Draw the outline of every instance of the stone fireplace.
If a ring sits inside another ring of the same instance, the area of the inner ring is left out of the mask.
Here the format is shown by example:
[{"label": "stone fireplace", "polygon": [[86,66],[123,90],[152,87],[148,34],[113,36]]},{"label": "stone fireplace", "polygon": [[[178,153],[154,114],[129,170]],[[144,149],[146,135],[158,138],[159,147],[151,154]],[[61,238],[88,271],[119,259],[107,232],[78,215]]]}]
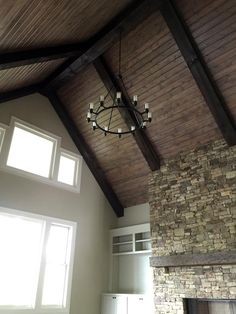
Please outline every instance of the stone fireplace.
[{"label": "stone fireplace", "polygon": [[[236,300],[236,157],[236,147],[229,148],[223,139],[198,148],[187,153],[183,153],[174,158],[165,161],[160,170],[153,173],[149,181],[149,200],[151,208],[152,256],[151,262],[154,272],[154,283],[155,305],[156,314],[197,314],[197,312],[187,313],[187,300],[193,299],[198,300],[202,299],[215,300]],[[219,314],[215,311],[210,313]]]}]

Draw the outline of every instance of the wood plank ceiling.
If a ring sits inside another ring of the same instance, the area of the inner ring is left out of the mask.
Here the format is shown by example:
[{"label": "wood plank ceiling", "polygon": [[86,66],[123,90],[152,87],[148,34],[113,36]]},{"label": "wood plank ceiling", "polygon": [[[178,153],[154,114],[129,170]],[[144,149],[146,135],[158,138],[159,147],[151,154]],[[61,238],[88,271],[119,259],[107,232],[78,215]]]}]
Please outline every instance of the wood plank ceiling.
[{"label": "wood plank ceiling", "polygon": [[[129,95],[138,94],[140,102],[139,106],[143,106],[144,102],[149,102],[153,113],[153,121],[145,132],[162,161],[177,154],[182,151],[186,151],[213,140],[223,137],[165,21],[160,12],[156,10],[136,27],[122,38],[122,75]],[[90,39],[119,12],[132,2],[128,0],[124,1],[79,1],[58,1],[56,5],[54,1],[20,1],[17,9],[12,1],[6,2],[2,0],[0,4],[4,8],[0,14],[0,46],[3,51],[19,49],[43,47],[78,42]],[[120,139],[111,135],[105,136],[98,131],[93,132],[85,119],[89,102],[96,102],[101,94],[106,94],[106,89],[93,64],[89,64],[58,90],[59,97],[95,156],[107,179],[124,207],[140,204],[148,201],[148,176],[151,170],[132,136],[125,136]],[[197,1],[175,0],[210,71],[214,80],[218,86],[235,121],[236,117],[236,12],[236,0],[201,0]],[[29,84],[30,79],[35,83],[40,81],[52,72],[63,60],[58,60],[31,66],[1,71],[0,75],[0,92]],[[118,73],[118,44],[116,43],[102,55],[114,74]],[[116,123],[123,120],[117,111]]]},{"label": "wood plank ceiling", "polygon": [[114,0],[110,1],[106,0],[59,0],[55,1],[51,0],[0,0],[0,25],[1,29],[0,36],[0,43],[1,51],[5,51],[28,48],[34,48],[59,45],[88,40],[101,29],[116,15],[129,4],[133,0]]},{"label": "wood plank ceiling", "polygon": [[[56,1],[50,0],[0,0],[0,52],[3,53],[55,46],[82,42],[92,37],[101,29],[116,15],[123,9],[133,1],[131,0],[115,0],[111,1],[105,0],[83,0],[79,1],[75,0],[60,0]],[[44,62],[40,64],[31,66],[27,66],[0,72],[0,92],[4,92],[11,89],[17,89],[27,85],[40,82],[56,69],[65,60],[61,60],[50,62]]]},{"label": "wood plank ceiling", "polygon": [[0,92],[5,92],[9,91],[40,82],[48,77],[59,65],[63,63],[63,59],[51,61],[35,64],[8,69],[2,70],[0,72]]},{"label": "wood plank ceiling", "polygon": [[[141,106],[145,102],[149,102],[153,112],[154,118],[146,132],[163,159],[174,156],[180,152],[191,149],[215,139],[221,138],[221,134],[171,34],[160,12],[154,12],[152,15],[126,36],[122,39],[122,75],[129,95],[138,94]],[[75,118],[79,129],[93,149],[108,178],[124,206],[128,206],[147,201],[147,179],[150,171],[142,157],[138,152],[132,137],[121,139],[104,137],[99,131],[95,133],[90,130],[85,118],[88,101],[95,101],[100,94],[105,93],[103,85],[97,76],[93,66],[90,66],[75,79],[60,89],[60,96],[71,114]],[[234,68],[236,48],[232,41],[232,24],[235,24],[236,12],[236,6],[234,1],[200,1],[192,7],[187,0],[180,0],[177,5],[183,10],[184,16],[220,88],[224,94],[228,91],[229,95],[226,100],[235,118],[235,89],[233,90],[236,80]],[[118,73],[118,44],[115,44],[104,56],[114,73]],[[222,48],[216,49],[223,39],[224,42]],[[226,56],[227,62],[226,67],[223,61]],[[230,47],[223,48],[225,44]]]}]

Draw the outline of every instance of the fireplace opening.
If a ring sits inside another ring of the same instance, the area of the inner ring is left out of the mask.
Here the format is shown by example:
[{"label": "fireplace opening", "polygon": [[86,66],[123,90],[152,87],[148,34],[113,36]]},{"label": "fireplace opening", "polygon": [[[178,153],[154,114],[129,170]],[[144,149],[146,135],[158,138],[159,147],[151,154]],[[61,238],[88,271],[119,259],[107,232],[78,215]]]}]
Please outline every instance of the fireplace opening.
[{"label": "fireplace opening", "polygon": [[222,300],[202,299],[186,299],[186,304],[187,314],[236,314],[236,300]]}]

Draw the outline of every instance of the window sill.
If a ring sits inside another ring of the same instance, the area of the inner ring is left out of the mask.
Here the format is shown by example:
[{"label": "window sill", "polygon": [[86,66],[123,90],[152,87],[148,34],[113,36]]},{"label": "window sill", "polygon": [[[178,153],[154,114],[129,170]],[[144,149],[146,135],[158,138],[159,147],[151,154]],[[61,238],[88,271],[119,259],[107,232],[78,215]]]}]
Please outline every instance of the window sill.
[{"label": "window sill", "polygon": [[55,309],[49,308],[41,309],[35,310],[37,309],[21,309],[17,308],[13,309],[12,308],[10,309],[4,308],[6,309],[0,309],[0,314],[69,314],[69,310],[61,309]]},{"label": "window sill", "polygon": [[41,183],[46,184],[50,186],[65,190],[71,192],[76,193],[80,193],[80,184],[77,186],[72,186],[56,181],[52,179],[40,176],[35,174],[29,173],[19,169],[4,165],[0,165],[0,171],[14,175],[16,175],[32,181]]}]

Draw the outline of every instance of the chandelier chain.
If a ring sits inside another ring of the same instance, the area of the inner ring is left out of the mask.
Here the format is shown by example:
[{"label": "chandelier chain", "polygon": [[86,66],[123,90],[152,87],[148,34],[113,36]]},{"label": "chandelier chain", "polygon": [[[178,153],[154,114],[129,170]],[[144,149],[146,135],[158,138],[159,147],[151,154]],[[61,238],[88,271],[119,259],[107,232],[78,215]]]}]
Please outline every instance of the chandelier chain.
[{"label": "chandelier chain", "polygon": [[118,76],[121,77],[121,52],[122,46],[121,45],[122,33],[122,29],[120,29],[119,38],[119,63]]}]

